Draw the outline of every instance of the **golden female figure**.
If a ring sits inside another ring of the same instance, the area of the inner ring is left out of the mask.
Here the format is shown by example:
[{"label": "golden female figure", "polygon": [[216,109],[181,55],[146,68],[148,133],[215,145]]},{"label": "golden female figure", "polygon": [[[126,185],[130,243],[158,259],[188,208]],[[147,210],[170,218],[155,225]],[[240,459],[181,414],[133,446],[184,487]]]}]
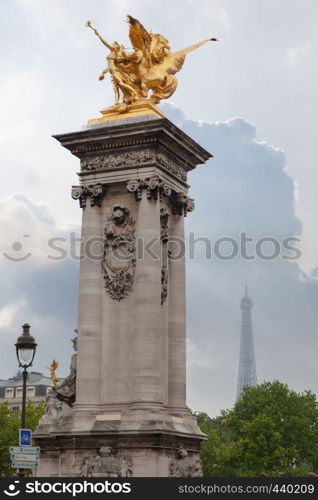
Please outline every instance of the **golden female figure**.
[{"label": "golden female figure", "polygon": [[91,28],[101,41],[110,51],[106,59],[107,59],[108,66],[103,70],[99,76],[99,80],[103,80],[106,73],[109,72],[111,76],[115,99],[115,105],[119,104],[120,94],[120,89],[123,95],[123,102],[130,104],[138,98],[138,90],[132,83],[130,79],[130,73],[125,66],[125,64],[132,59],[126,54],[124,47],[115,41],[112,45],[108,43],[102,35],[91,25],[90,20],[85,25]]}]

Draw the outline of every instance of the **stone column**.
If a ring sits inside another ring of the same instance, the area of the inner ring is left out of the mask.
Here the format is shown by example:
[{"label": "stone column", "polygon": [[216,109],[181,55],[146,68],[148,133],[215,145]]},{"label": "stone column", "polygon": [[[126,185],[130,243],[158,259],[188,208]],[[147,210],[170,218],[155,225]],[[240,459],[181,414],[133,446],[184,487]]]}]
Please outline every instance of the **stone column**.
[{"label": "stone column", "polygon": [[[160,204],[159,199],[149,199],[144,190],[139,202],[136,233],[137,239],[137,258],[135,276],[135,327],[133,343],[133,369],[132,402],[137,403],[162,403],[162,390],[161,355],[161,270],[160,247]],[[149,251],[156,254],[158,258],[149,255]],[[147,249],[147,244],[152,247]]]},{"label": "stone column", "polygon": [[[84,256],[80,269],[79,323],[76,400],[74,407],[66,409],[65,404],[58,419],[48,413],[44,424],[39,425],[35,435],[42,454],[38,476],[60,475],[64,477],[109,476],[161,477],[165,476],[188,477],[201,475],[199,459],[200,443],[204,437],[197,426],[196,419],[186,408],[185,329],[185,282],[184,255],[178,260],[170,260],[166,275],[160,253],[160,213],[160,207],[166,210],[168,235],[184,239],[184,212],[191,210],[192,201],[187,196],[187,173],[208,160],[211,155],[166,118],[158,118],[149,112],[143,116],[132,113],[123,120],[121,115],[83,130],[55,136],[61,144],[81,161],[80,181],[82,186],[74,189],[74,197],[79,200],[83,210],[83,249],[92,237],[103,239],[109,215],[114,214],[114,205],[128,210],[133,232],[129,229],[120,216],[112,221],[114,228],[108,227],[107,243],[93,245],[94,253],[101,255],[104,247],[117,247],[112,238],[121,233],[133,233],[139,252],[133,264],[133,270],[126,273],[121,266],[112,265],[112,260],[90,259]],[[103,201],[103,217],[100,211],[105,188],[108,202]],[[178,243],[171,244],[171,251],[178,250]],[[147,251],[140,256],[140,246]],[[150,250],[158,256],[149,255]]]},{"label": "stone column", "polygon": [[185,249],[184,234],[184,215],[172,215],[170,219],[170,236],[171,240],[169,246],[171,253],[171,258],[169,264],[169,290],[168,294],[169,306],[169,338],[168,342],[169,350],[168,373],[169,374],[168,391],[168,396],[169,406],[176,408],[182,408],[186,407],[186,317],[185,274],[185,257],[184,253]]},{"label": "stone column", "polygon": [[102,333],[103,301],[103,281],[101,269],[101,262],[103,251],[103,230],[101,206],[102,192],[103,187],[99,186],[99,198],[94,197],[94,192],[81,194],[80,203],[82,210],[82,238],[81,251],[82,259],[80,265],[78,319],[78,344],[76,390],[76,408],[90,408],[99,404],[100,400],[100,364]]}]

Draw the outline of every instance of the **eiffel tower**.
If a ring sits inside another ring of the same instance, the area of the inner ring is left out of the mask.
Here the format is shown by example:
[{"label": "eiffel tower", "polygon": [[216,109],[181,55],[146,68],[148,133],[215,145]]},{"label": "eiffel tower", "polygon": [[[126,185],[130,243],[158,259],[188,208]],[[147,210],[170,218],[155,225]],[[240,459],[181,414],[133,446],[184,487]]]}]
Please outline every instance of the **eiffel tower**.
[{"label": "eiffel tower", "polygon": [[255,358],[252,323],[252,313],[251,315],[253,304],[252,300],[248,295],[247,285],[245,288],[245,296],[241,299],[241,303],[240,305],[242,313],[241,326],[240,351],[239,368],[237,390],[236,401],[240,398],[242,390],[244,386],[256,386],[257,384],[256,365]]}]

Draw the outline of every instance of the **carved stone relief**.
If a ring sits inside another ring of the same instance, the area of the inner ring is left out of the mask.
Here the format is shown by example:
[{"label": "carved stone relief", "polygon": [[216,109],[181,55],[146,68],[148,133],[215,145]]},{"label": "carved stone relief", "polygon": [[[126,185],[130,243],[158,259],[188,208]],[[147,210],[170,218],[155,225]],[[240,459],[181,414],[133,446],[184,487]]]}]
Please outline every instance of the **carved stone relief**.
[{"label": "carved stone relief", "polygon": [[161,280],[161,305],[163,305],[167,298],[168,292],[168,276],[169,270],[168,271],[169,260],[168,262],[169,254],[168,246],[169,232],[169,227],[168,223],[169,219],[169,211],[165,208],[161,208],[160,213],[161,233],[162,257]]},{"label": "carved stone relief", "polygon": [[183,181],[186,182],[187,178],[187,174],[183,167],[176,162],[170,159],[167,155],[160,151],[159,152],[153,149],[147,148],[147,149],[124,151],[126,152],[113,152],[106,154],[101,154],[93,156],[86,156],[81,159],[81,171],[88,172],[98,170],[104,170],[116,168],[121,168],[154,164],[157,163],[164,168]]},{"label": "carved stone relief", "polygon": [[87,200],[87,197],[90,197],[90,205],[93,206],[98,205],[96,206],[101,206],[105,194],[105,190],[103,184],[94,184],[96,185],[82,186],[73,186],[71,195],[73,199],[78,200],[81,208],[85,208]]},{"label": "carved stone relief", "polygon": [[185,170],[180,166],[176,163],[169,159],[164,153],[158,151],[157,158],[158,163],[168,170],[173,174],[185,182],[186,182],[187,178],[187,175]]},{"label": "carved stone relief", "polygon": [[118,153],[102,154],[95,156],[91,156],[82,158],[81,163],[81,169],[84,171],[100,170],[116,168],[121,167],[138,166],[142,164],[147,164],[155,162],[155,155],[154,150],[150,149],[143,149],[141,150],[134,150],[123,152]]},{"label": "carved stone relief", "polygon": [[187,212],[191,212],[193,211],[195,207],[194,200],[188,197],[185,193],[181,192],[177,193],[178,192],[173,192],[171,198],[172,211],[173,215],[182,215],[186,216]]},{"label": "carved stone relief", "polygon": [[162,306],[165,302],[167,298],[168,292],[168,268],[165,266],[163,266],[161,270],[161,304]]},{"label": "carved stone relief", "polygon": [[160,213],[161,233],[161,241],[165,243],[168,241],[169,233],[168,223],[169,217],[169,211],[165,208],[161,208]]},{"label": "carved stone relief", "polygon": [[107,218],[105,228],[105,236],[104,255],[102,264],[104,272],[105,286],[107,292],[113,300],[120,301],[131,292],[133,285],[136,259],[135,252],[135,222],[129,214],[129,210],[125,207],[120,205],[113,206],[112,214]]},{"label": "carved stone relief", "polygon": [[177,451],[177,455],[175,459],[171,459],[169,465],[169,475],[172,477],[202,477],[202,467],[201,462],[198,456],[191,457],[185,449],[181,448]]},{"label": "carved stone relief", "polygon": [[98,455],[89,457],[85,457],[82,459],[81,472],[81,477],[131,477],[133,476],[130,459],[124,457],[116,456],[113,449],[110,447],[101,447]]}]

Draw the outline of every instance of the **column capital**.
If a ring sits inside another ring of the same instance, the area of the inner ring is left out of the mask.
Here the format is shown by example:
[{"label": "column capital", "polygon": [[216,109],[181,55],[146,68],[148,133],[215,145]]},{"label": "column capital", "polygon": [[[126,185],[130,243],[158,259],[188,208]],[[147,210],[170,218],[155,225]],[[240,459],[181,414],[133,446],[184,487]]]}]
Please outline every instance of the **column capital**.
[{"label": "column capital", "polygon": [[170,200],[172,208],[172,214],[175,215],[182,215],[187,216],[187,212],[192,212],[195,208],[195,203],[193,199],[188,197],[185,193],[181,192],[177,192],[173,191]]},{"label": "column capital", "polygon": [[194,201],[191,197],[190,199],[183,191],[177,192],[159,176],[153,176],[148,178],[142,179],[129,180],[127,183],[127,190],[135,195],[136,202],[142,200],[143,190],[146,190],[147,194],[147,199],[157,200],[159,198],[161,202],[164,197],[168,197],[172,210],[172,215],[182,215],[186,216],[188,212],[192,212],[195,207]]},{"label": "column capital", "polygon": [[152,199],[157,200],[159,197],[160,202],[164,196],[168,197],[172,194],[172,189],[168,184],[163,181],[161,177],[155,175],[151,177],[142,179],[129,180],[127,184],[127,190],[135,194],[136,201],[141,201],[143,189],[147,191],[147,199]]},{"label": "column capital", "polygon": [[102,201],[105,195],[105,186],[101,184],[93,184],[95,185],[81,186],[72,186],[72,190],[71,195],[73,199],[78,200],[81,208],[85,208],[87,200],[87,197],[90,197],[90,206],[95,206],[96,205],[100,207],[102,205]]}]

